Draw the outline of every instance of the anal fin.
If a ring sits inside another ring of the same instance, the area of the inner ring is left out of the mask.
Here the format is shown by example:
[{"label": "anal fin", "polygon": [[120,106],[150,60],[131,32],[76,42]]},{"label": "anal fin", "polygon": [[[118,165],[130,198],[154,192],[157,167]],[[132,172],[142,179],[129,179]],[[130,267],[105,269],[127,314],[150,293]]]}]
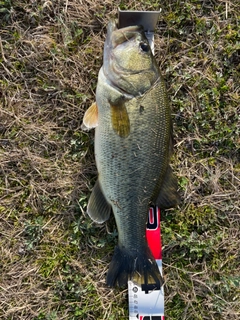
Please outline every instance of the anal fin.
[{"label": "anal fin", "polygon": [[111,211],[111,205],[106,201],[105,197],[102,192],[99,181],[97,180],[91,194],[88,204],[87,208],[87,212],[90,217],[94,222],[101,223],[105,222],[109,218]]},{"label": "anal fin", "polygon": [[177,190],[177,186],[178,186],[176,177],[173,174],[171,167],[169,166],[166,172],[161,189],[156,201],[156,205],[163,209],[171,208],[176,206],[181,201],[180,196]]}]

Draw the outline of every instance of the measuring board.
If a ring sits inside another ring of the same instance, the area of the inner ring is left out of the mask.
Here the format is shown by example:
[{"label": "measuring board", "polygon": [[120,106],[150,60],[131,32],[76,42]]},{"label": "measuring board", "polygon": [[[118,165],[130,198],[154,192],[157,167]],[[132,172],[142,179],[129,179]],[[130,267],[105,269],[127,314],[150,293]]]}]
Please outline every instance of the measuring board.
[{"label": "measuring board", "polygon": [[[160,289],[156,289],[152,290],[150,285],[145,287],[136,284],[131,281],[128,281],[128,289],[129,311],[129,320],[164,320],[164,294],[163,287]],[[146,236],[148,244],[157,263],[160,271],[162,275],[162,252],[161,243],[160,220],[160,209],[157,207],[150,207],[149,211],[148,220],[146,231]]]}]

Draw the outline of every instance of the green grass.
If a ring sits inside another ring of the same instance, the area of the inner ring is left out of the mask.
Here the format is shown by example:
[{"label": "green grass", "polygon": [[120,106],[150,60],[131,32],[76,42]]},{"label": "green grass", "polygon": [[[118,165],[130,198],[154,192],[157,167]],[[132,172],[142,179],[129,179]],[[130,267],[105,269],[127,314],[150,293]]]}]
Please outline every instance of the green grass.
[{"label": "green grass", "polygon": [[[0,317],[7,320],[28,319],[72,319],[128,319],[127,290],[110,289],[105,286],[105,277],[117,238],[117,232],[113,217],[104,225],[99,226],[92,223],[86,214],[86,205],[97,174],[94,160],[93,141],[93,132],[86,133],[81,131],[81,124],[84,112],[94,100],[98,72],[102,63],[103,45],[106,33],[106,24],[111,17],[117,17],[117,6],[123,9],[158,10],[159,1],[101,1],[18,1],[0,1],[0,233]],[[162,9],[155,37],[155,53],[166,82],[171,100],[174,127],[175,149],[172,165],[179,181],[179,187],[183,200],[179,207],[162,213],[163,270],[165,281],[165,311],[168,320],[240,319],[240,275],[239,266],[240,228],[239,224],[240,192],[240,86],[240,37],[239,18],[240,6],[237,1],[196,1],[161,1],[160,5]]]}]

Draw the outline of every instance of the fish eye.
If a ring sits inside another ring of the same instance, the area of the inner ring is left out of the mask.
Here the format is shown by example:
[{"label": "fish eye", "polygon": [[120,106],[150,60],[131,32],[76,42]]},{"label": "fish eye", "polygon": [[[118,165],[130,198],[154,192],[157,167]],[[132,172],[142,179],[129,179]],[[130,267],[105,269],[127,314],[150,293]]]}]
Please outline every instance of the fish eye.
[{"label": "fish eye", "polygon": [[142,51],[147,52],[149,51],[149,45],[148,44],[144,42],[140,42],[140,46],[142,50]]}]

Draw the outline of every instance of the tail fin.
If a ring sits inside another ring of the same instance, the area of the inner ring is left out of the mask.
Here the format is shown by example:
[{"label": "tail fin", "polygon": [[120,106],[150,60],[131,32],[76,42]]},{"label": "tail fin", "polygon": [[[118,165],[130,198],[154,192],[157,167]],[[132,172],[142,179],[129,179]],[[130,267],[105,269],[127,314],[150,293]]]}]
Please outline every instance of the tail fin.
[{"label": "tail fin", "polygon": [[163,285],[163,280],[156,262],[153,257],[147,245],[142,252],[129,252],[125,249],[122,249],[118,246],[116,246],[112,260],[110,264],[106,282],[109,287],[113,287],[116,285],[122,286],[126,286],[129,279],[130,279],[136,282],[140,285],[143,284],[142,288],[145,286],[153,288],[158,289]]}]

